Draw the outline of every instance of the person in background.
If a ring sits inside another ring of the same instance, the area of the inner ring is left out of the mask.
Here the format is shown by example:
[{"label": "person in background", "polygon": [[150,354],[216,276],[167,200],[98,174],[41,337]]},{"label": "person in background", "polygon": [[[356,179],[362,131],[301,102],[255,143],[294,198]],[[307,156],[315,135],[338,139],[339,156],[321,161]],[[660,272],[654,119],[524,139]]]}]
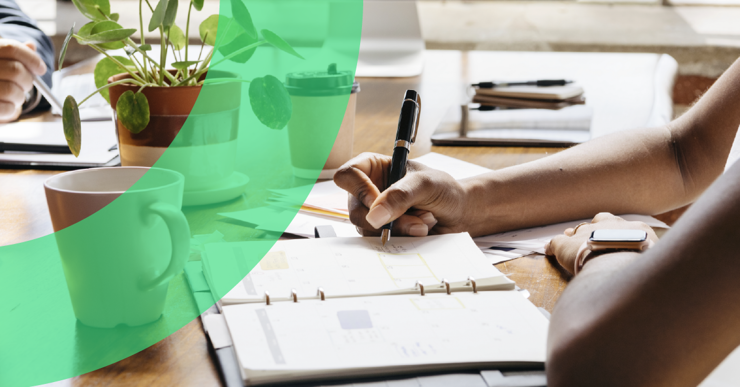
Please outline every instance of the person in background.
[{"label": "person in background", "polygon": [[[391,157],[366,153],[350,161],[335,174],[334,181],[349,193],[350,220],[366,235],[379,235],[379,227],[394,219],[394,235],[423,235],[466,231],[474,236],[594,216],[593,221],[568,230],[548,243],[546,250],[573,278],[555,306],[550,323],[546,369],[548,386],[648,386],[695,387],[740,344],[740,162],[736,162],[740,153],[740,59],[729,68],[688,112],[664,126],[622,132],[598,138],[542,159],[458,181],[447,174],[410,161],[406,177],[386,189],[385,181]],[[643,230],[655,245],[646,251],[592,251],[581,249],[592,231],[617,229]],[[655,232],[643,222],[628,222],[609,213],[659,214],[692,203],[691,207],[658,242]]]},{"label": "person in background", "polygon": [[54,55],[54,49],[51,40],[38,27],[34,21],[22,12],[14,0],[0,0],[0,123],[15,121],[21,115],[38,108],[48,107],[41,95],[33,85],[33,77],[38,74],[49,85],[51,85],[51,74],[54,69],[53,61]]}]

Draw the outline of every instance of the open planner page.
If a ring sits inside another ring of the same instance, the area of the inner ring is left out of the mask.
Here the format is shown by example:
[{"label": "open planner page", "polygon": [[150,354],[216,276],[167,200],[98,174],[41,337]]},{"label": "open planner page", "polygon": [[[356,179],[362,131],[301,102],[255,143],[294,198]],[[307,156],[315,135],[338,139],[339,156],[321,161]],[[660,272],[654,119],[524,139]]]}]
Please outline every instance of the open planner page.
[{"label": "open planner page", "polygon": [[514,292],[481,292],[475,293],[411,295],[315,300],[266,304],[245,304],[225,306],[223,310],[239,362],[244,372],[246,385],[346,377],[391,375],[426,370],[457,370],[516,365],[541,369],[545,360],[548,321],[531,303]]},{"label": "open planner page", "polygon": [[[259,263],[232,289],[220,289],[212,287],[216,298],[223,296],[222,303],[262,302],[266,290],[274,300],[288,300],[292,288],[296,290],[300,299],[317,298],[317,288],[322,288],[327,298],[369,295],[420,293],[414,286],[420,280],[427,292],[447,291],[441,283],[446,279],[454,291],[473,291],[467,277],[473,277],[479,290],[506,290],[514,288],[514,283],[489,263],[467,233],[421,237],[395,237],[383,247],[378,237],[352,238],[332,238],[305,240],[278,241]],[[228,278],[229,273],[234,277],[243,270],[243,258],[250,242],[206,244],[206,255],[203,260],[206,277]]]}]

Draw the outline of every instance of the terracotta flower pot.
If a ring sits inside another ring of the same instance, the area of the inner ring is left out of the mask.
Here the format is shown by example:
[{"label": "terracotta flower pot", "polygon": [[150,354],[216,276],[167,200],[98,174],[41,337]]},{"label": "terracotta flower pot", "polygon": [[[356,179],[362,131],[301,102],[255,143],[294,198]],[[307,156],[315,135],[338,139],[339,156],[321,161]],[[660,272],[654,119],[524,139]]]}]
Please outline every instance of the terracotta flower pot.
[{"label": "terracotta flower pot", "polygon": [[[150,120],[146,128],[135,134],[126,129],[116,114],[116,125],[122,166],[153,166],[156,162],[158,167],[177,171],[185,175],[185,191],[197,191],[216,188],[227,181],[234,172],[241,91],[241,82],[210,84],[205,89],[201,86],[169,87],[146,87],[142,92],[148,100],[150,112]],[[110,88],[111,105],[114,110],[120,96],[126,91],[138,92],[138,85],[115,85]],[[130,78],[130,74],[120,74],[109,78],[109,83],[126,78]],[[234,73],[218,72],[217,78],[238,78]]]}]

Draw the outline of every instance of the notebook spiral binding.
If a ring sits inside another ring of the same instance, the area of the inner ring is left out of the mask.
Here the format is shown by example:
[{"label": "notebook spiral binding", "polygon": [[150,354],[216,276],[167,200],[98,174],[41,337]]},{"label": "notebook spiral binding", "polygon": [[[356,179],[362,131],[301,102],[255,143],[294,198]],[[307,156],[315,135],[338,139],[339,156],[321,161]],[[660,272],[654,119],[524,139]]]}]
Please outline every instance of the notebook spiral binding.
[{"label": "notebook spiral binding", "polygon": [[471,285],[473,293],[477,293],[477,285],[475,280],[474,277],[470,276],[467,279],[468,283],[467,281],[466,286]]},{"label": "notebook spiral binding", "polygon": [[[452,294],[450,282],[445,278],[443,278],[440,284],[440,288],[444,288],[447,294],[450,295]],[[464,286],[472,286],[472,293],[477,293],[477,285],[473,276],[469,276]],[[421,281],[417,281],[413,289],[419,289],[421,297],[426,295],[425,287]],[[326,296],[323,288],[319,287],[316,294],[322,302],[326,300]],[[297,303],[298,299],[297,290],[294,288],[292,288],[290,294],[290,298],[292,302]],[[265,303],[267,305],[271,305],[271,301],[269,291],[264,291]]]},{"label": "notebook spiral binding", "polygon": [[[293,301],[291,302],[297,303],[298,301],[298,297],[296,288],[292,288],[290,294],[289,299]],[[325,293],[323,289],[324,288],[319,287],[317,290],[317,295],[321,301],[325,301],[326,299]],[[265,304],[267,305],[271,305],[271,300],[270,295],[268,290],[264,291],[264,296]]]},{"label": "notebook spiral binding", "polygon": [[317,290],[317,296],[319,296],[321,301],[325,301],[326,297],[325,298],[325,293],[323,289],[324,288],[319,287]]},{"label": "notebook spiral binding", "polygon": [[425,296],[425,289],[423,284],[421,281],[417,281],[415,285],[415,288],[417,288],[420,290],[420,294],[421,296]]},{"label": "notebook spiral binding", "polygon": [[[477,284],[474,277],[469,276],[464,286],[472,286],[472,292],[477,294]],[[445,278],[443,278],[440,285],[440,288],[444,288],[447,294],[451,296],[451,285],[449,281]],[[417,281],[414,288],[419,290],[421,296],[425,296],[425,287],[421,281]]]},{"label": "notebook spiral binding", "polygon": [[449,281],[445,278],[443,278],[441,282],[441,287],[444,287],[446,291],[446,292],[449,296],[451,293],[451,287]]}]

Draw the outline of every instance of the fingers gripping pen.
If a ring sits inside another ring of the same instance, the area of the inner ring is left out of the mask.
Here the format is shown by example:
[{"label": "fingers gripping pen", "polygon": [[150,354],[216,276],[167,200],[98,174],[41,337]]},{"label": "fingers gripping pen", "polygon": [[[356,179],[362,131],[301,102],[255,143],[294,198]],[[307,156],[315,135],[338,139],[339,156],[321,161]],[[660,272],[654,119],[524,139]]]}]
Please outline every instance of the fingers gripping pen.
[{"label": "fingers gripping pen", "polygon": [[[392,159],[387,182],[386,189],[404,177],[406,173],[406,167],[411,146],[415,141],[418,130],[420,111],[421,113],[421,100],[419,94],[413,90],[407,90],[403,100],[399,120]],[[381,242],[384,246],[390,240],[391,232],[393,221],[392,221],[382,227]]]}]

